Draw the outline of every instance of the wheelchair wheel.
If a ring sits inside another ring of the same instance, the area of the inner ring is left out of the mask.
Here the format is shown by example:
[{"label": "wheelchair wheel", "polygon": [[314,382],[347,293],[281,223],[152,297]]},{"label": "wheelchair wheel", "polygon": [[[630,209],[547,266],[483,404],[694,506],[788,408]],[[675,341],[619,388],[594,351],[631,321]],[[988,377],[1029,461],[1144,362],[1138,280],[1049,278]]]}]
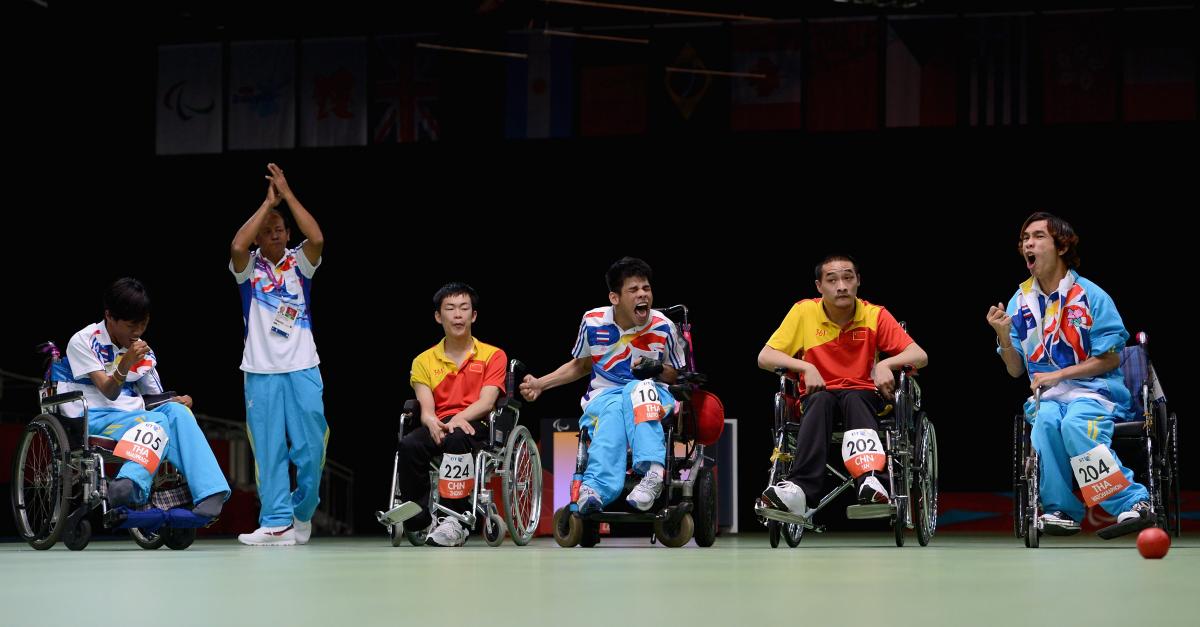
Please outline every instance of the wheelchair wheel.
[{"label": "wheelchair wheel", "polygon": [[129,531],[131,537],[137,545],[146,550],[155,550],[164,545],[166,539],[163,533],[149,533],[137,528],[130,528]]},{"label": "wheelchair wheel", "polygon": [[917,536],[920,546],[927,546],[932,539],[936,530],[938,511],[938,466],[936,432],[934,426],[927,419],[923,419],[916,451],[916,524]]},{"label": "wheelchair wheel", "polygon": [[37,550],[44,550],[52,547],[63,533],[68,512],[71,476],[68,464],[69,450],[67,435],[58,420],[48,415],[41,415],[29,423],[22,432],[14,459],[11,484],[11,502],[18,531],[24,540]]},{"label": "wheelchair wheel", "polygon": [[560,546],[566,548],[574,547],[580,543],[583,535],[583,520],[572,514],[566,506],[556,511],[553,518],[554,536],[556,543]]},{"label": "wheelchair wheel", "polygon": [[80,551],[84,549],[90,541],[92,534],[91,522],[85,518],[80,520],[74,528],[69,530],[65,530],[62,537],[65,545],[72,551]]},{"label": "wheelchair wheel", "polygon": [[1168,474],[1169,488],[1166,500],[1168,504],[1167,508],[1169,533],[1173,533],[1178,538],[1181,532],[1181,493],[1180,478],[1178,428],[1176,413],[1169,413],[1169,442],[1165,452],[1169,459]]},{"label": "wheelchair wheel", "polygon": [[1025,454],[1023,442],[1024,438],[1024,421],[1022,416],[1018,415],[1014,420],[1013,461],[1013,490],[1014,494],[1013,505],[1013,513],[1014,535],[1018,538],[1024,538],[1025,526],[1023,522],[1023,516],[1025,505],[1024,483],[1022,478]]},{"label": "wheelchair wheel", "polygon": [[794,548],[798,546],[802,540],[805,529],[802,525],[790,523],[780,523],[781,535],[790,548]]},{"label": "wheelchair wheel", "polygon": [[494,503],[488,505],[486,518],[482,521],[481,532],[485,541],[488,545],[493,547],[500,546],[503,542],[506,524],[504,520],[498,512]]},{"label": "wheelchair wheel", "polygon": [[769,520],[767,523],[770,546],[773,548],[777,548],[779,544],[781,536],[781,522],[774,520]]},{"label": "wheelchair wheel", "polygon": [[703,467],[696,480],[693,500],[695,517],[695,538],[698,545],[702,547],[713,546],[718,530],[717,492],[715,478],[711,468]]},{"label": "wheelchair wheel", "polygon": [[599,544],[601,539],[600,534],[600,523],[589,521],[583,521],[583,530],[579,544],[585,548],[592,548]]},{"label": "wheelchair wheel", "polygon": [[672,548],[678,548],[687,544],[692,538],[694,531],[694,522],[690,513],[684,513],[678,521],[673,523],[661,520],[654,521],[654,534],[663,545]]},{"label": "wheelchair wheel", "polygon": [[391,546],[396,547],[400,546],[406,538],[403,523],[395,524],[388,526],[388,534],[391,542]]},{"label": "wheelchair wheel", "polygon": [[191,544],[196,541],[196,529],[166,529],[163,533],[166,537],[164,542],[169,550],[176,551],[181,551],[193,545]]},{"label": "wheelchair wheel", "polygon": [[[1026,504],[1023,517],[1025,547],[1030,548],[1038,548],[1040,543],[1040,530],[1038,529],[1039,505],[1038,475],[1039,471],[1036,454],[1031,454],[1031,464],[1026,466],[1026,493],[1025,498]],[[1028,470],[1032,466],[1032,473]]]},{"label": "wheelchair wheel", "polygon": [[542,497],[542,467],[537,446],[529,432],[524,426],[517,426],[510,435],[506,448],[503,479],[504,519],[514,543],[523,547],[532,539],[540,520]]},{"label": "wheelchair wheel", "polygon": [[899,547],[903,547],[905,543],[905,526],[903,513],[898,507],[892,519],[894,529],[896,546]]}]

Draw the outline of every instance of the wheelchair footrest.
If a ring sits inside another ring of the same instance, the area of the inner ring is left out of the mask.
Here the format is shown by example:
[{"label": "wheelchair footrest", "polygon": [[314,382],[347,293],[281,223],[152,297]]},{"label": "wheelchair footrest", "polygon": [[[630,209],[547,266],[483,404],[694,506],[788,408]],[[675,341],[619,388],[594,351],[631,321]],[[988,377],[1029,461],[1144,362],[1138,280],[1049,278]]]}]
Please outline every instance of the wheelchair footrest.
[{"label": "wheelchair footrest", "polygon": [[1097,535],[1104,540],[1112,539],[1145,529],[1154,526],[1154,519],[1150,517],[1145,518],[1140,517],[1121,523],[1117,523],[1104,528],[1097,531]]},{"label": "wheelchair footrest", "polygon": [[105,517],[105,526],[114,529],[138,528],[152,534],[162,527],[173,528],[202,528],[212,522],[212,518],[198,515],[188,509],[182,508],[174,508],[167,510],[152,508],[145,510],[131,510],[125,507],[120,507],[109,511]]},{"label": "wheelchair footrest", "polygon": [[873,519],[890,518],[895,512],[895,506],[891,504],[863,504],[861,505],[851,505],[846,508],[846,515],[848,519],[855,520]]},{"label": "wheelchair footrest", "polygon": [[421,506],[417,503],[412,501],[406,501],[389,510],[376,512],[376,517],[379,522],[385,526],[391,526],[405,521],[419,514],[422,510]]},{"label": "wheelchair footrest", "polygon": [[[812,526],[811,518],[776,509],[765,507],[755,507],[755,514],[769,520],[774,520],[785,523],[804,525],[810,527]],[[815,510],[810,510],[810,514],[814,511]]]}]

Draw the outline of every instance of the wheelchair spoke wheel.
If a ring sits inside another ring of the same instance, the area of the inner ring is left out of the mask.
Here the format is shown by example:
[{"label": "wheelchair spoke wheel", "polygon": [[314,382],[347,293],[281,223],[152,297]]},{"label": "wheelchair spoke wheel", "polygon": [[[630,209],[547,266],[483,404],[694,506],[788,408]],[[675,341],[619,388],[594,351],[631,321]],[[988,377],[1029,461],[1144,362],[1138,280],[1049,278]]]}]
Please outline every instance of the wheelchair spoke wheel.
[{"label": "wheelchair spoke wheel", "polygon": [[1167,499],[1171,504],[1168,525],[1172,527],[1174,536],[1179,538],[1181,531],[1181,498],[1179,449],[1177,417],[1175,413],[1169,413],[1169,443],[1166,449],[1170,459],[1169,471],[1169,493]]},{"label": "wheelchair spoke wheel", "polygon": [[924,419],[916,453],[917,466],[916,479],[917,483],[916,498],[916,527],[919,546],[927,546],[932,539],[936,530],[938,511],[938,466],[936,432],[933,424]]},{"label": "wheelchair spoke wheel", "polygon": [[34,548],[40,550],[48,549],[56,543],[64,531],[68,510],[71,475],[68,464],[68,442],[66,434],[56,418],[43,414],[30,422],[22,433],[14,460],[11,487],[11,500],[14,519],[21,537]]},{"label": "wheelchair spoke wheel", "polygon": [[1024,417],[1018,414],[1014,419],[1013,462],[1013,529],[1015,537],[1024,538],[1025,527],[1023,523],[1023,518],[1025,503],[1023,468],[1025,453],[1023,444],[1024,438]]},{"label": "wheelchair spoke wheel", "polygon": [[129,531],[131,537],[137,545],[146,550],[155,550],[163,546],[166,538],[160,533],[150,533],[137,528],[130,528]]},{"label": "wheelchair spoke wheel", "polygon": [[1038,548],[1040,544],[1040,532],[1038,525],[1040,514],[1039,503],[1040,499],[1038,482],[1040,469],[1036,453],[1030,455],[1030,461],[1026,466],[1026,504],[1024,517],[1025,535],[1025,547],[1030,548]]},{"label": "wheelchair spoke wheel", "polygon": [[695,535],[696,543],[702,547],[708,547],[713,545],[718,531],[718,515],[717,488],[715,478],[711,468],[705,466],[699,472],[694,489]]},{"label": "wheelchair spoke wheel", "polygon": [[675,522],[656,520],[654,524],[654,533],[658,540],[665,546],[672,548],[678,548],[684,546],[692,539],[694,531],[694,521],[690,513],[685,513]]},{"label": "wheelchair spoke wheel", "polygon": [[556,511],[553,518],[555,540],[558,545],[565,548],[573,547],[579,544],[583,535],[583,520],[572,514],[566,506]]},{"label": "wheelchair spoke wheel", "polygon": [[542,497],[542,467],[537,446],[529,432],[524,426],[517,426],[510,435],[506,449],[503,483],[504,519],[514,543],[520,546],[526,545],[532,538],[540,521]]}]

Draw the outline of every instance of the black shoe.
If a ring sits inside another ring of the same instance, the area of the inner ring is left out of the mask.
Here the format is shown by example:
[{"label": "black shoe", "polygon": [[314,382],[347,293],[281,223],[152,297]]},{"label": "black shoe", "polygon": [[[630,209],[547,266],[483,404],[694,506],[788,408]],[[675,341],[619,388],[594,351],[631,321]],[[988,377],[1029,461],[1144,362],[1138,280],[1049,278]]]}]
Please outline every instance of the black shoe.
[{"label": "black shoe", "polygon": [[1155,521],[1150,503],[1146,501],[1140,501],[1132,506],[1130,510],[1118,515],[1116,523],[1098,531],[1097,535],[1104,539],[1110,539],[1136,532],[1154,525]]},{"label": "black shoe", "polygon": [[1056,536],[1070,536],[1079,533],[1081,529],[1080,523],[1075,520],[1061,511],[1056,511],[1043,514],[1041,518],[1044,534]]}]

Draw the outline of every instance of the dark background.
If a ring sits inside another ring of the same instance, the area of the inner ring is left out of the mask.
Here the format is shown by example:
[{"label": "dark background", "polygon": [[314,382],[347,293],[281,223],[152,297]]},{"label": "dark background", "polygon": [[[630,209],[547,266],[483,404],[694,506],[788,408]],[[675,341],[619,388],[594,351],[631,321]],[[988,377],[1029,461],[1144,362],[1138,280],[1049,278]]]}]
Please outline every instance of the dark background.
[{"label": "dark background", "polygon": [[[1196,489],[1198,476],[1186,453],[1195,401],[1186,388],[1191,376],[1190,278],[1193,273],[1196,121],[1047,125],[1032,105],[1028,124],[1002,128],[885,129],[841,133],[680,131],[652,121],[645,134],[610,139],[504,140],[504,69],[489,59],[454,59],[443,68],[443,142],[156,158],[154,108],[156,46],[160,43],[436,31],[453,41],[485,41],[546,16],[540,3],[511,3],[482,14],[472,2],[383,9],[339,2],[339,12],[281,10],[266,4],[165,2],[150,10],[52,3],[7,3],[3,12],[5,95],[4,303],[0,325],[6,332],[0,369],[37,376],[40,363],[31,347],[50,338],[58,342],[102,316],[101,292],[115,277],[135,275],[150,287],[155,309],[148,335],[169,386],[193,394],[198,412],[243,420],[240,362],[242,325],[234,282],[226,269],[229,241],[263,198],[265,163],[277,162],[326,235],[325,261],[313,284],[313,309],[331,436],[328,456],[355,470],[359,532],[376,530],[371,515],[388,480],[397,406],[406,397],[410,359],[441,338],[429,298],[446,281],[466,280],[483,296],[474,333],[545,374],[567,360],[582,312],[607,303],[603,272],[619,255],[639,256],[654,267],[655,305],[687,303],[693,315],[697,359],[740,429],[742,525],[751,524],[749,500],[765,483],[773,376],[755,368],[755,356],[795,300],[816,296],[811,266],[828,252],[848,252],[861,261],[863,298],[887,306],[931,356],[921,378],[927,409],[939,428],[943,491],[1010,490],[1011,419],[1027,384],[1006,377],[984,317],[989,305],[1008,299],[1027,274],[1015,250],[1019,224],[1033,210],[1051,210],[1071,220],[1082,237],[1082,273],[1110,292],[1131,332],[1150,332],[1151,353],[1184,431],[1184,488]],[[541,418],[576,417],[584,382],[552,392],[526,412],[536,437]],[[781,17],[774,3],[687,3],[787,18],[870,12],[834,4]],[[32,396],[0,397],[4,420],[23,420],[36,411]],[[553,8],[576,25],[612,23],[610,14]],[[1007,3],[927,3],[925,10],[1014,9]],[[1195,8],[1188,4],[1186,28],[1196,31]],[[1111,8],[1111,2],[1056,4]]]}]

